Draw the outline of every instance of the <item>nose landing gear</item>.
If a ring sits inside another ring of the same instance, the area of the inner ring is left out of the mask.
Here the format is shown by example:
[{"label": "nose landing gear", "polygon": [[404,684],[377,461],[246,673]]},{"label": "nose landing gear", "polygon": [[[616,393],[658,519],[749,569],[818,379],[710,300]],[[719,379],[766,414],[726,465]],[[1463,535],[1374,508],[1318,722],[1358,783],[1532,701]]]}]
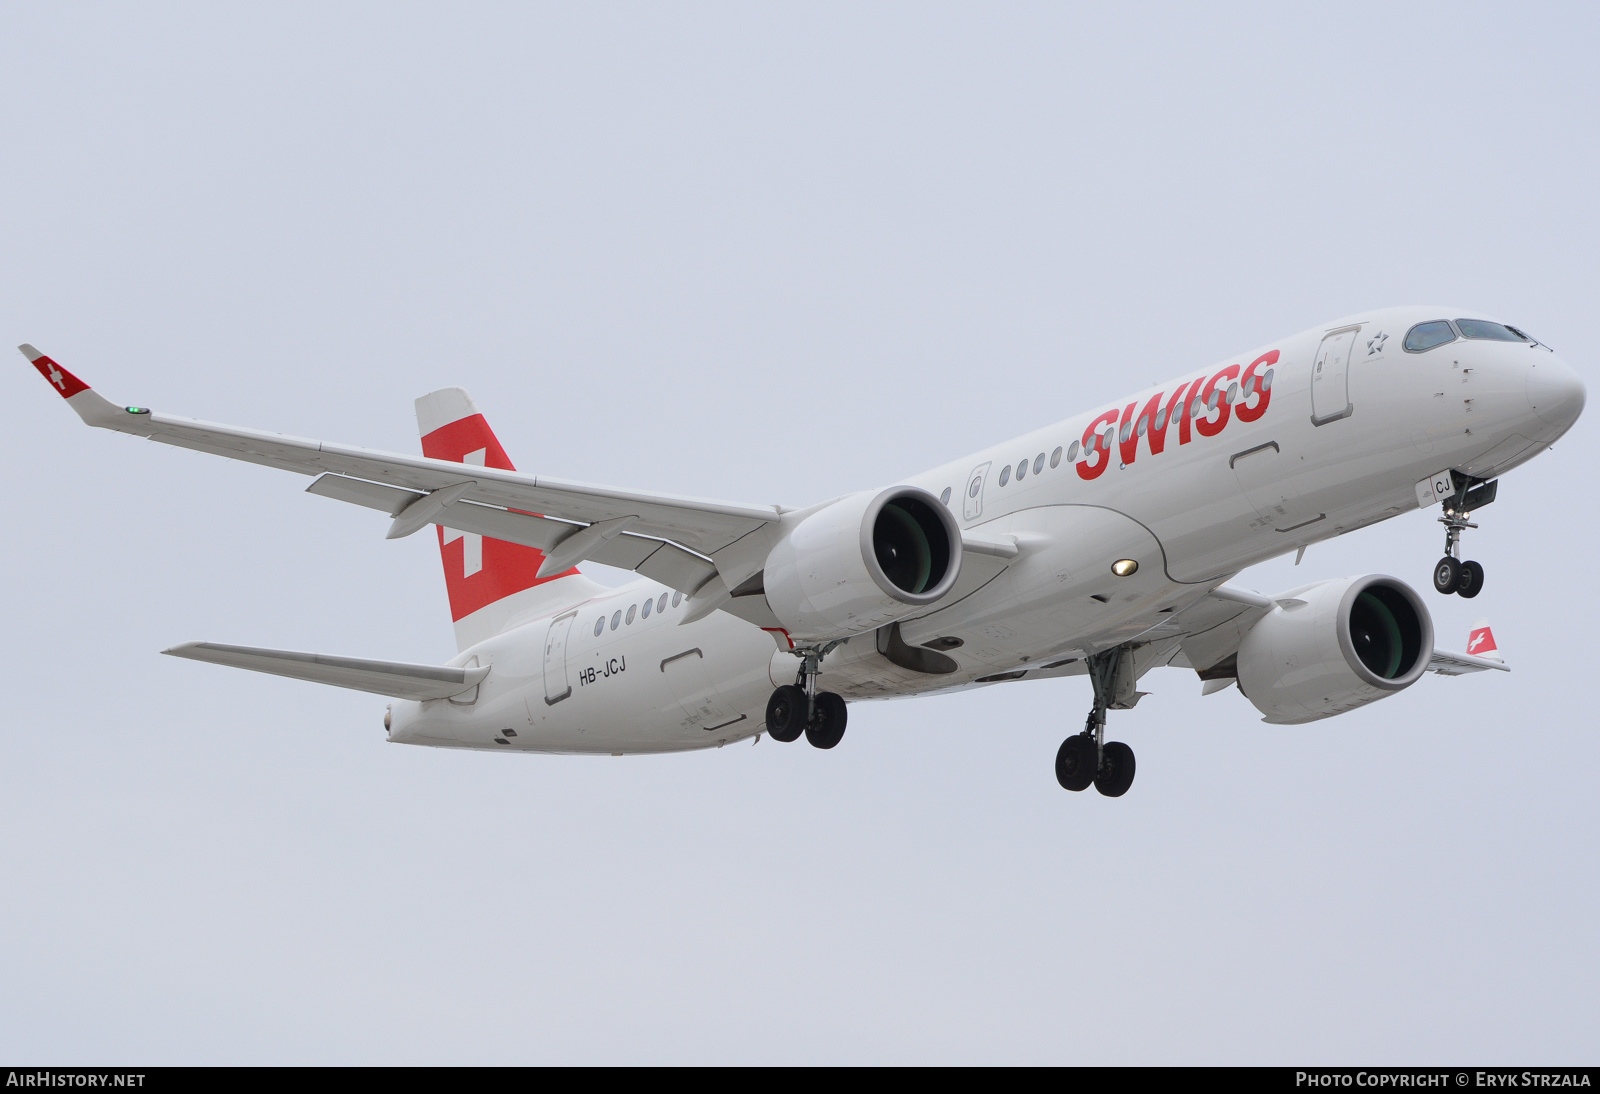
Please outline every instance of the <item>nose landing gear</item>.
[{"label": "nose landing gear", "polygon": [[1082,791],[1092,784],[1105,797],[1121,797],[1131,786],[1136,771],[1133,750],[1121,742],[1104,742],[1107,709],[1130,709],[1142,694],[1135,690],[1135,664],[1131,646],[1118,648],[1091,655],[1085,659],[1094,693],[1094,705],[1088,716],[1084,731],[1065,740],[1056,755],[1056,777],[1065,790]]},{"label": "nose landing gear", "polygon": [[831,749],[841,742],[847,723],[847,706],[845,700],[835,693],[817,691],[817,683],[821,660],[841,642],[833,642],[819,648],[803,648],[794,651],[802,660],[795,684],[779,686],[769,699],[766,711],[766,725],[769,736],[776,741],[793,742],[803,734],[815,748]]},{"label": "nose landing gear", "polygon": [[1447,527],[1445,553],[1433,570],[1433,585],[1440,594],[1455,594],[1469,599],[1478,595],[1484,584],[1484,568],[1475,561],[1458,559],[1461,532],[1468,528],[1475,529],[1479,526],[1470,520],[1473,510],[1493,502],[1497,491],[1497,481],[1482,482],[1455,472],[1450,472],[1456,492],[1442,501],[1444,513],[1438,520]]}]

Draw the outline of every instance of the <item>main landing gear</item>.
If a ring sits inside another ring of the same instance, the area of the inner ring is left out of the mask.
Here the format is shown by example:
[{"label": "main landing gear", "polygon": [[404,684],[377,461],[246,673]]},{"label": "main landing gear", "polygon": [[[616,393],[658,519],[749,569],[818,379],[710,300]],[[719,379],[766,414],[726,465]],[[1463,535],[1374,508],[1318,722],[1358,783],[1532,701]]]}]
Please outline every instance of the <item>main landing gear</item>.
[{"label": "main landing gear", "polygon": [[1494,501],[1498,482],[1479,482],[1453,472],[1457,492],[1443,502],[1444,515],[1437,519],[1446,527],[1445,554],[1434,567],[1433,581],[1436,591],[1446,595],[1454,593],[1464,598],[1475,598],[1484,586],[1484,568],[1476,561],[1461,561],[1459,548],[1461,532],[1468,528],[1475,529],[1479,526],[1471,521],[1472,510]]},{"label": "main landing gear", "polygon": [[830,750],[841,741],[847,724],[847,707],[844,699],[835,693],[817,691],[817,682],[821,659],[840,643],[834,642],[822,647],[795,650],[802,662],[795,684],[779,686],[773,693],[766,708],[766,731],[776,741],[793,742],[803,734],[814,747]]},{"label": "main landing gear", "polygon": [[1119,797],[1127,792],[1134,779],[1136,767],[1133,750],[1123,742],[1104,742],[1107,711],[1120,696],[1132,694],[1134,665],[1131,649],[1121,647],[1085,658],[1094,693],[1094,702],[1083,732],[1067,738],[1058,751],[1056,758],[1056,775],[1061,787],[1073,791],[1083,791],[1092,783],[1103,796]]}]

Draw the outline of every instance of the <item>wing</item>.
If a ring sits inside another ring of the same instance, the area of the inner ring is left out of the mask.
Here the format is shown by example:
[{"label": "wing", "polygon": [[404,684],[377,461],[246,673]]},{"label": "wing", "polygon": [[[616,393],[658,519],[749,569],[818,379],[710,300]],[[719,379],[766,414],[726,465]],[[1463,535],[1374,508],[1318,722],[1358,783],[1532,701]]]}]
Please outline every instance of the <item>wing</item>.
[{"label": "wing", "polygon": [[[777,522],[784,510],[774,506],[747,506],[662,494],[651,494],[330,443],[156,413],[147,408],[112,404],[32,345],[18,347],[86,423],[185,448],[319,477],[311,492],[383,510],[396,517],[395,532],[406,523],[411,531],[432,522],[541,548],[564,558],[583,548],[581,557],[638,571],[690,594],[707,584],[717,567],[707,557]],[[592,525],[617,521],[562,552],[559,546]],[[413,505],[422,509],[402,518]]]},{"label": "wing", "polygon": [[1477,656],[1435,649],[1427,667],[1427,671],[1448,676],[1460,675],[1489,670],[1510,671],[1510,667],[1501,661]]}]

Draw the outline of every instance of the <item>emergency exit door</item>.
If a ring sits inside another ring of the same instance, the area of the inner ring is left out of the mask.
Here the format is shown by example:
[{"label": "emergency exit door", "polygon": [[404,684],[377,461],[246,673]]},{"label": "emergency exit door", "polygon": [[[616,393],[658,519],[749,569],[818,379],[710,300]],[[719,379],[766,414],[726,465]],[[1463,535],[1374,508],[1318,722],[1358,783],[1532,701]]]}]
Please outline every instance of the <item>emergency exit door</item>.
[{"label": "emergency exit door", "polygon": [[571,690],[567,675],[567,645],[570,631],[578,612],[573,611],[554,619],[549,626],[545,645],[543,670],[545,686],[545,701],[547,705],[552,705],[570,696]]}]

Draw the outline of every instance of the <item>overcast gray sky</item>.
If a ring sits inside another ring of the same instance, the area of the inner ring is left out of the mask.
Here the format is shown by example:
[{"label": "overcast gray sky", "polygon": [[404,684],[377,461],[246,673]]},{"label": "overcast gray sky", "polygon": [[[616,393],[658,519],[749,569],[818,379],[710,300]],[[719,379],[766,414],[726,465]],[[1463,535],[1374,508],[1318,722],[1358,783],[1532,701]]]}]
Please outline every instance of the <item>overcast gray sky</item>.
[{"label": "overcast gray sky", "polygon": [[[1445,644],[1487,614],[1515,673],[1424,681],[1380,705],[1306,727],[1266,727],[1236,690],[1203,699],[1192,672],[1156,672],[1149,699],[1111,724],[1140,759],[1136,787],[1117,802],[1058,789],[1051,760],[1090,700],[1083,680],[1015,684],[952,697],[854,706],[847,740],[832,752],[770,743],[663,758],[507,757],[386,745],[379,698],[157,656],[194,638],[433,662],[454,652],[433,538],[385,542],[382,516],[302,494],[306,479],[84,429],[19,356],[0,371],[7,534],[0,538],[0,1057],[31,1062],[1588,1062],[1600,1046],[1600,746],[1594,712],[1597,407],[1552,451],[1509,476],[1465,544],[1489,575],[1476,602],[1426,595]],[[1597,394],[1597,29],[1593,5],[1156,6],[968,5],[6,5],[0,9],[0,332],[38,345],[117,401],[403,452],[416,449],[411,399],[444,384],[469,388],[522,469],[624,486],[794,506],[882,483],[1366,306],[1437,301],[1501,315],[1556,347]],[[1388,571],[1424,589],[1443,535],[1416,513],[1242,575],[1263,591],[1350,573]]]}]

